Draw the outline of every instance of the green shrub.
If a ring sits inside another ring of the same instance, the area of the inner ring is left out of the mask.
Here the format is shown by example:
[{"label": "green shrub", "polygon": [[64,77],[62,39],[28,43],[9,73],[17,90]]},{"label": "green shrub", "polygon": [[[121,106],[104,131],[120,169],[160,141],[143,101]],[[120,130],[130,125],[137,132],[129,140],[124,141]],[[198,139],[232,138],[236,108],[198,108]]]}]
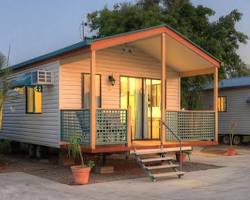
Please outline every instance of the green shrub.
[{"label": "green shrub", "polygon": [[85,167],[86,166],[92,168],[96,165],[95,164],[94,161],[91,160],[89,161],[85,164],[83,157],[82,151],[81,148],[81,138],[77,135],[79,134],[73,133],[70,139],[70,142],[68,148],[68,156],[73,158],[74,159],[80,158],[81,163],[81,167]]},{"label": "green shrub", "polygon": [[6,140],[0,140],[0,153],[10,153],[11,151],[10,141]]}]

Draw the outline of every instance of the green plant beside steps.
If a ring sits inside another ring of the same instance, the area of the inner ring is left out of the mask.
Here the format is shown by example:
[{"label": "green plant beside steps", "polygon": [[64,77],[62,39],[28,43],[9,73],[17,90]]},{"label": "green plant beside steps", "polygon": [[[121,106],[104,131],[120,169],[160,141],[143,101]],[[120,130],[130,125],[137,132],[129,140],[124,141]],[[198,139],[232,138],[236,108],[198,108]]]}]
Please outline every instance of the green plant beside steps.
[{"label": "green plant beside steps", "polygon": [[81,139],[78,134],[74,133],[70,139],[70,142],[68,148],[68,156],[73,158],[75,160],[79,158],[80,158],[81,166],[82,167],[86,167],[93,168],[95,165],[94,161],[90,160],[85,164],[83,156],[81,149]]}]

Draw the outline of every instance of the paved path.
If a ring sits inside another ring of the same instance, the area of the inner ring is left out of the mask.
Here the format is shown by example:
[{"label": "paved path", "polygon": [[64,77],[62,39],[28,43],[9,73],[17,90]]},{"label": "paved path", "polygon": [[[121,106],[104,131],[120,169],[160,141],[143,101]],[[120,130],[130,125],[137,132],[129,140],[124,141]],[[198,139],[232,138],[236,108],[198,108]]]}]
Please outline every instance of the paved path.
[{"label": "paved path", "polygon": [[164,180],[153,183],[146,178],[118,181],[88,185],[86,186],[70,186],[57,183],[34,176],[23,173],[8,173],[0,175],[0,200],[46,200],[61,200],[65,199],[70,200],[82,199],[87,200],[95,199],[102,200],[106,199],[111,200],[125,200],[129,199],[144,200],[155,199],[159,200],[163,199],[176,200],[201,200],[205,199],[210,200],[212,199],[217,200],[250,200],[250,155],[245,155],[232,157],[218,156],[205,156],[193,155],[191,160],[205,163],[221,165],[227,167],[221,168],[187,173],[181,180],[178,179]]}]

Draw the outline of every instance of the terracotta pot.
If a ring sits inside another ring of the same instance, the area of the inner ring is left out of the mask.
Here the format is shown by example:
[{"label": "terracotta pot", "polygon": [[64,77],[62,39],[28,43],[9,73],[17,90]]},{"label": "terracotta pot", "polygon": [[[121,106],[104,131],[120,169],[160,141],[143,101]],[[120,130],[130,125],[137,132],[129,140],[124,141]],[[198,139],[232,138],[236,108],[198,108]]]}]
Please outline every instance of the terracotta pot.
[{"label": "terracotta pot", "polygon": [[84,184],[88,184],[89,180],[90,170],[92,170],[88,167],[75,166],[71,166],[71,170],[73,175],[74,181],[75,184],[84,185]]},{"label": "terracotta pot", "polygon": [[176,158],[177,162],[180,162],[180,158],[183,163],[186,159],[186,154],[184,153],[182,153],[180,157],[180,153],[176,153]]},{"label": "terracotta pot", "polygon": [[231,147],[230,146],[227,150],[227,154],[228,156],[232,156],[236,155],[236,151],[235,148]]}]

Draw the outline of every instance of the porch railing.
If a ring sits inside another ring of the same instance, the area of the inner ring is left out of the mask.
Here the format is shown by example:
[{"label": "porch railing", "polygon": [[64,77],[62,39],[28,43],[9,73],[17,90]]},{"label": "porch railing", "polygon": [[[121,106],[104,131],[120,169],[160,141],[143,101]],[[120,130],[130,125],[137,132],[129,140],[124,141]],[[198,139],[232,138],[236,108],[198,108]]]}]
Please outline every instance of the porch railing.
[{"label": "porch railing", "polygon": [[126,109],[97,109],[96,114],[96,145],[102,145],[121,144],[127,144],[128,132],[128,113]]},{"label": "porch railing", "polygon": [[80,110],[61,110],[61,140],[65,142],[69,142],[73,134],[76,134],[81,142],[81,144],[90,144],[90,113],[89,109],[84,109]]},{"label": "porch railing", "polygon": [[[166,123],[168,127],[180,137],[182,141],[211,141],[215,139],[215,112],[213,111],[167,111],[166,114]],[[172,137],[174,136],[168,131],[170,130],[166,129],[166,141],[175,141],[176,139]]]},{"label": "porch railing", "polygon": [[[124,144],[128,144],[128,111],[125,109],[96,109],[96,145],[105,145]],[[61,141],[65,142],[69,142],[73,134],[77,134],[82,144],[90,144],[90,109],[83,109],[81,110],[61,110]]]}]

